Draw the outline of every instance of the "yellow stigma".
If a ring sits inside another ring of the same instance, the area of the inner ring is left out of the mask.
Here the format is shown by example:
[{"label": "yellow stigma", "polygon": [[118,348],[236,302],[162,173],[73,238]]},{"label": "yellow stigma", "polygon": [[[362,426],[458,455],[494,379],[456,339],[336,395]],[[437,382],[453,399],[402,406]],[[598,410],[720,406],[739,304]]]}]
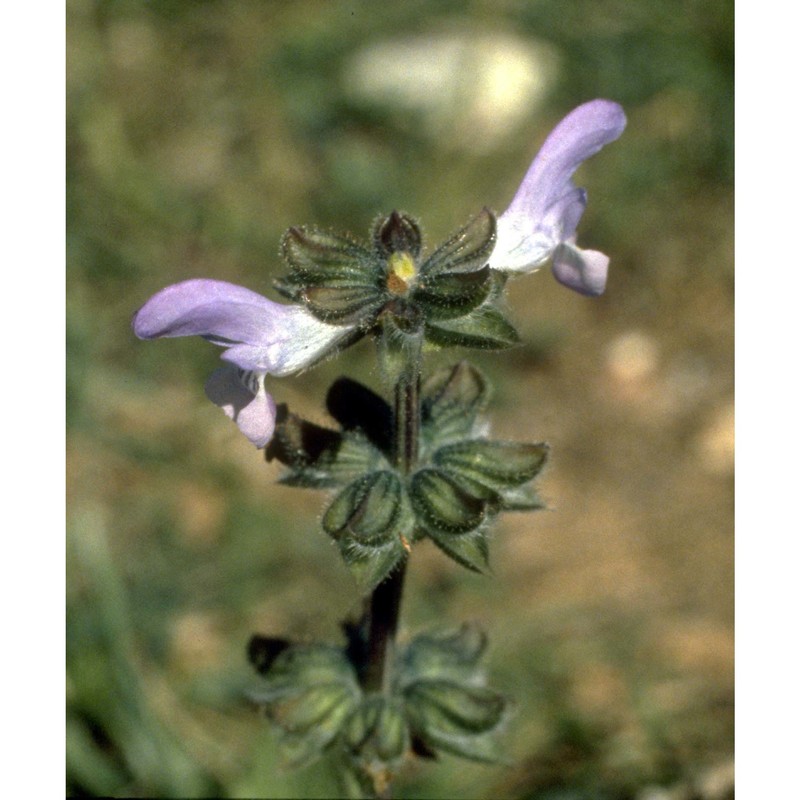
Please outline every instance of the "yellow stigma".
[{"label": "yellow stigma", "polygon": [[390,291],[396,294],[403,294],[408,290],[409,284],[415,279],[417,272],[416,267],[412,256],[408,252],[402,251],[391,253],[388,260],[388,270],[387,285]]}]

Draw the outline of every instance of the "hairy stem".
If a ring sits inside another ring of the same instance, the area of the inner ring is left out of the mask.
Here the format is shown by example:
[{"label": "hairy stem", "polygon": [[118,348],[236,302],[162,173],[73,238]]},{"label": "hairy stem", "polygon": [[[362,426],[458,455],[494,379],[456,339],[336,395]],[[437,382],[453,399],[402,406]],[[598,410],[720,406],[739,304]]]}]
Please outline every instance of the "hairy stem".
[{"label": "hairy stem", "polygon": [[399,620],[400,608],[407,561],[404,563],[374,590],[369,601],[368,622],[369,629],[367,648],[367,661],[363,682],[365,691],[387,691],[390,683],[390,665],[394,649],[394,642]]},{"label": "hairy stem", "polygon": [[[367,662],[364,674],[364,688],[368,691],[388,691],[391,679],[390,668],[399,618],[403,587],[407,563],[407,558],[388,578],[376,587],[369,601],[368,622]],[[416,465],[419,447],[420,409],[420,382],[419,357],[409,359],[395,386],[394,411],[394,430],[393,437],[395,466],[401,474],[408,475]]]},{"label": "hairy stem", "polygon": [[395,390],[394,417],[395,422],[394,443],[394,459],[397,467],[403,475],[408,475],[413,469],[416,464],[419,448],[420,412],[420,376],[418,364],[412,364],[396,383]]}]

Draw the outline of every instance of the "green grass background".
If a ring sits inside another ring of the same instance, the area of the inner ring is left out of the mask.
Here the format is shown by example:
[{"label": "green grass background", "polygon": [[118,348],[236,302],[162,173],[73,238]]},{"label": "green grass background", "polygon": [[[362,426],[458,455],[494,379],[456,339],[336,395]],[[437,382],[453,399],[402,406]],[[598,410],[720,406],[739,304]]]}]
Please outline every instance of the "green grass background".
[{"label": "green grass background", "polygon": [[[566,111],[595,96],[621,101],[630,119],[624,136],[580,169],[591,200],[579,232],[580,242],[612,256],[608,291],[592,301],[562,289],[545,271],[510,283],[510,307],[525,342],[507,354],[469,354],[496,385],[491,419],[497,437],[550,441],[553,459],[540,484],[551,510],[501,521],[493,541],[493,576],[470,575],[423,543],[413,555],[401,633],[471,619],[489,629],[491,682],[515,699],[515,716],[505,738],[512,766],[476,766],[452,759],[412,765],[397,781],[397,797],[642,798],[657,788],[724,798],[733,749],[732,356],[733,4],[728,1],[412,0],[390,4],[353,0],[70,0],[67,4],[68,274],[67,791],[73,795],[171,797],[334,797],[338,790],[329,764],[291,773],[281,768],[272,733],[244,698],[257,681],[245,662],[245,644],[253,631],[336,640],[338,621],[360,605],[357,590],[317,523],[325,495],[275,486],[277,472],[203,396],[202,383],[217,364],[217,349],[196,339],[138,343],[130,331],[130,316],[155,290],[191,276],[231,280],[276,298],[270,282],[282,272],[277,243],[288,225],[313,223],[365,234],[376,214],[398,208],[419,217],[432,246],[484,205],[502,212],[545,135]],[[381,389],[369,341],[302,376],[268,382],[277,399],[321,423],[324,389],[343,372]],[[448,364],[463,353],[433,355],[429,366]],[[421,88],[420,64],[430,68],[434,83]]]}]

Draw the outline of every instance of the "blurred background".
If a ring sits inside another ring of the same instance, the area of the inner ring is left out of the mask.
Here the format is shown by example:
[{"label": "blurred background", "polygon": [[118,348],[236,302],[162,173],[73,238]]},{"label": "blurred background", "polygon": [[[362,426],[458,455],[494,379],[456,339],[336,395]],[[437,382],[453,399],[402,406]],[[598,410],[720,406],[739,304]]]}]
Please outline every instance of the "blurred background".
[{"label": "blurred background", "polygon": [[[277,486],[278,472],[202,394],[220,351],[198,339],[138,343],[130,331],[131,314],[156,290],[189,277],[231,280],[277,299],[270,282],[284,271],[277,253],[280,236],[289,225],[315,223],[365,236],[375,215],[397,208],[419,217],[433,246],[484,206],[503,211],[546,134],[572,107],[598,96],[622,102],[630,119],[624,136],[582,167],[576,178],[591,197],[578,242],[611,255],[609,287],[602,298],[589,300],[559,287],[546,270],[510,283],[510,306],[524,343],[509,353],[468,355],[495,384],[491,419],[496,438],[548,440],[553,457],[539,484],[549,510],[500,519],[493,542],[493,576],[473,576],[424,543],[412,555],[402,632],[473,619],[490,631],[490,683],[516,699],[515,717],[505,736],[512,765],[488,768],[452,759],[412,764],[397,782],[397,797],[682,800],[732,797],[733,709],[733,88],[733,2],[560,0],[412,0],[386,5],[359,0],[68,0],[68,275],[67,789],[73,795],[167,797],[335,797],[336,779],[324,763],[295,773],[282,770],[271,731],[244,697],[258,683],[245,661],[251,632],[338,640],[337,622],[360,607],[356,587],[317,523],[325,495]],[[268,382],[278,401],[324,425],[323,392],[343,372],[380,390],[370,342],[301,376]],[[430,358],[430,366],[447,365],[465,354],[450,350]]]}]

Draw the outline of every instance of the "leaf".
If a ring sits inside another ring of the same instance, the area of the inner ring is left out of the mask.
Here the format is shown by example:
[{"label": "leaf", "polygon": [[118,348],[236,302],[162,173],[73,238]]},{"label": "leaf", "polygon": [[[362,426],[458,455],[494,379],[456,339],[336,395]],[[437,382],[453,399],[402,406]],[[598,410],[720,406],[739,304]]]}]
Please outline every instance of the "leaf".
[{"label": "leaf", "polygon": [[426,737],[421,737],[428,747],[436,751],[444,751],[468,760],[490,764],[505,763],[511,763],[505,755],[500,745],[492,734],[488,734],[472,736],[463,736],[445,733],[439,730],[432,730]]},{"label": "leaf", "polygon": [[364,325],[369,318],[375,314],[383,303],[383,265],[367,248],[350,237],[309,228],[292,227],[284,235],[281,245],[282,254],[291,267],[290,274],[274,282],[277,290],[291,300],[302,303],[319,319],[331,323]]},{"label": "leaf", "polygon": [[385,579],[406,556],[407,541],[411,538],[415,523],[414,515],[403,485],[398,477],[392,472],[381,470],[362,476],[347,486],[332,502],[323,516],[323,528],[338,542],[341,555],[362,589],[370,589]]},{"label": "leaf", "polygon": [[293,645],[280,650],[267,667],[261,688],[250,695],[255,702],[263,705],[268,715],[283,731],[281,744],[284,755],[294,766],[315,759],[336,737],[343,723],[360,701],[361,693],[355,669],[341,649],[321,644]]},{"label": "leaf", "polygon": [[461,489],[473,497],[485,503],[487,514],[495,514],[499,508],[502,500],[500,492],[488,484],[488,481],[479,481],[467,474],[456,470],[446,469],[441,470]]},{"label": "leaf", "polygon": [[402,761],[409,746],[410,740],[408,725],[404,715],[398,704],[384,701],[373,734],[375,755],[383,762],[388,764]]}]

